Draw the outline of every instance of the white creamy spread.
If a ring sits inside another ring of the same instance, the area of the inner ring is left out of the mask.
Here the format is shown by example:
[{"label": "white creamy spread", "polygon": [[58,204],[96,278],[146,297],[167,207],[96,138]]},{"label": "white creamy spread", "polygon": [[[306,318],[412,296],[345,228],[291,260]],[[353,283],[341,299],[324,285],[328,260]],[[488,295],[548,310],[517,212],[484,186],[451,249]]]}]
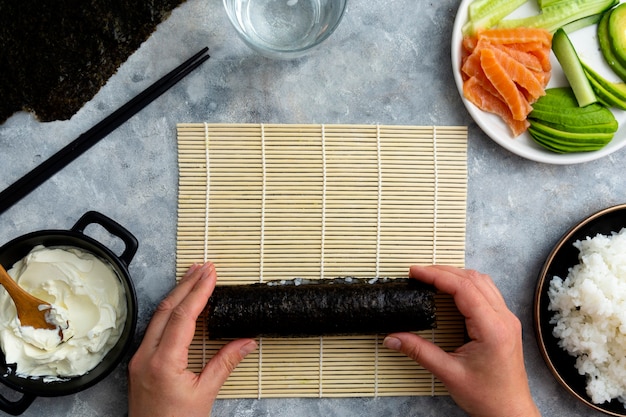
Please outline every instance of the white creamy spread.
[{"label": "white creamy spread", "polygon": [[[15,305],[4,288],[0,288],[0,345],[8,363],[16,363],[18,375],[28,377],[67,377],[83,375],[95,367],[119,339],[127,314],[124,287],[112,267],[92,254],[76,248],[64,247],[47,248],[38,245],[24,258],[16,263],[8,272],[19,285],[35,296],[51,304],[53,308],[48,311],[47,321],[58,326],[56,330],[36,329],[30,326],[22,326],[17,317]],[[62,342],[59,333],[59,327],[63,335]]]}]

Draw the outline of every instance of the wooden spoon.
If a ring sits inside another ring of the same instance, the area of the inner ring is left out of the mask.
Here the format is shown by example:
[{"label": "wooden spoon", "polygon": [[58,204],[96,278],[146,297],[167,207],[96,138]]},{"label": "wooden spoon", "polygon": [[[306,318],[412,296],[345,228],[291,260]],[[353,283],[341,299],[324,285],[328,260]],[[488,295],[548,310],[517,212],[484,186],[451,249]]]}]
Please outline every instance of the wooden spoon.
[{"label": "wooden spoon", "polygon": [[[18,285],[6,271],[2,265],[0,265],[0,283],[7,291],[13,300],[17,310],[17,314],[22,326],[32,326],[33,328],[48,329],[54,330],[58,327],[46,320],[46,314],[48,309],[52,308],[51,304],[40,299],[32,295]],[[43,308],[39,306],[44,306]]]}]

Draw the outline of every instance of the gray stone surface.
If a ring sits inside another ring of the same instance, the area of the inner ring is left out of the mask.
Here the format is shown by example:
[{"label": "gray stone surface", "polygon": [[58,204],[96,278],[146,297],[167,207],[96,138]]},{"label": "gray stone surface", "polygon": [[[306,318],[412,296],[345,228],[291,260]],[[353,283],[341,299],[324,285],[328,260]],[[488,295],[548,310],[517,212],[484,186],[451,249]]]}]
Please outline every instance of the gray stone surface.
[{"label": "gray stone surface", "polygon": [[[141,246],[129,269],[138,290],[140,317],[137,344],[156,304],[173,287],[177,197],[176,122],[366,123],[469,126],[469,175],[466,265],[492,275],[512,310],[523,320],[525,352],[532,390],[544,416],[602,416],[574,400],[554,379],[539,354],[532,326],[532,298],[537,275],[551,247],[570,226],[599,209],[625,202],[626,184],[622,179],[625,150],[594,162],[570,166],[556,166],[531,162],[505,151],[481,132],[465,110],[454,85],[450,67],[450,34],[459,1],[371,0],[350,0],[343,22],[334,35],[313,54],[295,61],[275,61],[256,56],[235,36],[219,0],[189,0],[173,13],[119,70],[104,88],[68,122],[39,123],[27,114],[16,114],[0,127],[0,185],[3,189],[206,44],[213,55],[202,67],[0,217],[0,243],[34,230],[71,227],[84,212],[96,209],[122,223],[138,237]],[[464,416],[448,397],[414,397],[409,398],[237,400],[218,401],[213,412],[214,417],[281,416]],[[126,360],[110,377],[91,389],[61,398],[38,398],[24,416],[121,416],[126,414]]]}]

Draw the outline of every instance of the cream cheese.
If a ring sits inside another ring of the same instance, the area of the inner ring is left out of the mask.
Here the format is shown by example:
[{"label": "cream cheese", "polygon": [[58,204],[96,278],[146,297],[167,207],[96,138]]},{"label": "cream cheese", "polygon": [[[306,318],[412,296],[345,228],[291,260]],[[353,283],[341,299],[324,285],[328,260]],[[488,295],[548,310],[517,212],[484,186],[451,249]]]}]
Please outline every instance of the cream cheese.
[{"label": "cream cheese", "polygon": [[[57,326],[56,330],[38,329],[28,326],[21,326],[12,300],[4,288],[0,288],[0,345],[8,363],[17,365],[16,374],[27,377],[67,377],[83,375],[95,367],[119,339],[127,314],[124,287],[112,267],[92,254],[76,248],[37,246],[26,256],[7,271],[19,285],[35,296],[51,304],[47,320]],[[62,341],[57,328],[62,329]]]}]

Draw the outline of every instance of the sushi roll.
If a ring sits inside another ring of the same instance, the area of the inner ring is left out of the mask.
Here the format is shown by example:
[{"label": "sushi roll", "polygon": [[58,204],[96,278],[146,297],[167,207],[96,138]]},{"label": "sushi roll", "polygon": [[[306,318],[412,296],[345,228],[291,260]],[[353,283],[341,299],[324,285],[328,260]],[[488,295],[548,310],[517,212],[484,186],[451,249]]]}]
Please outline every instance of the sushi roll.
[{"label": "sushi roll", "polygon": [[417,331],[435,328],[435,289],[412,279],[400,278],[395,279],[383,278],[364,279],[344,278],[313,280],[295,279],[245,285],[217,286],[208,302],[208,333],[210,339],[253,337],[311,337],[329,335],[349,335],[387,333],[401,331]]}]

